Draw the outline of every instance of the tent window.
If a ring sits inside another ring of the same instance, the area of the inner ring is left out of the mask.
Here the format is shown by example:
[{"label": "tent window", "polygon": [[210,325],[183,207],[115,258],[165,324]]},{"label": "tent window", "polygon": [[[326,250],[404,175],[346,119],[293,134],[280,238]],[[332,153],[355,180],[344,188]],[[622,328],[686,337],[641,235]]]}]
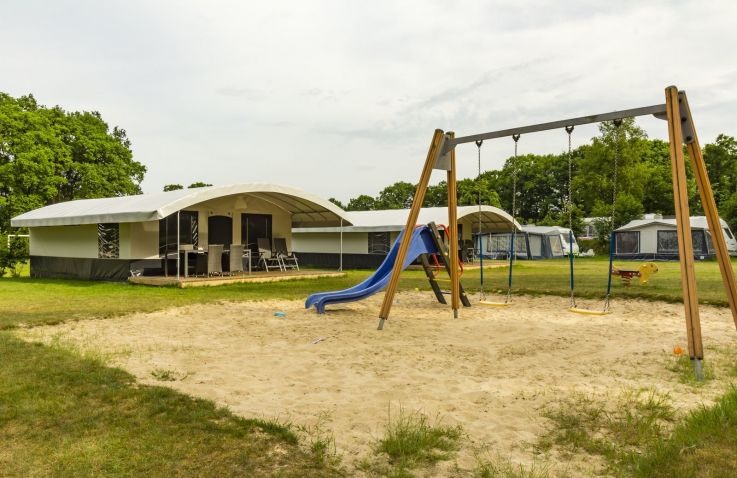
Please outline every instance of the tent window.
[{"label": "tent window", "polygon": [[[177,214],[175,213],[159,221],[159,248],[160,254],[167,252],[176,250],[177,240]],[[180,231],[179,244],[191,244],[196,248],[198,245],[198,238],[199,234],[198,227],[198,211],[180,211],[180,220],[179,229]]]},{"label": "tent window", "polygon": [[616,232],[615,243],[616,254],[635,254],[639,253],[639,231],[633,231],[631,232]]},{"label": "tent window", "polygon": [[678,248],[677,231],[673,230],[657,230],[657,253],[662,254],[678,254]]},{"label": "tent window", "polygon": [[388,254],[390,247],[390,236],[389,232],[368,232],[368,254]]},{"label": "tent window", "polygon": [[704,231],[702,230],[692,230],[691,232],[692,236],[693,248],[695,254],[700,254],[707,253],[707,246]]},{"label": "tent window", "polygon": [[563,248],[562,239],[560,235],[555,236],[548,236],[550,246],[553,256],[559,256],[564,254]]},{"label": "tent window", "polygon": [[119,258],[119,224],[115,223],[105,223],[103,224],[98,224],[98,258],[113,259]]}]

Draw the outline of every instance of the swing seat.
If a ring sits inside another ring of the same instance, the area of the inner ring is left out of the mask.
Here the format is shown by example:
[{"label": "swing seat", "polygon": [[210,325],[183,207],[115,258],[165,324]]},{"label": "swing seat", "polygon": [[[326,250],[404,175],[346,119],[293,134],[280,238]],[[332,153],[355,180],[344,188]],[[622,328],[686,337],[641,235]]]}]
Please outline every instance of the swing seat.
[{"label": "swing seat", "polygon": [[480,300],[482,301],[479,301],[479,305],[491,307],[506,307],[511,305],[511,303],[507,302],[496,302],[484,300]]},{"label": "swing seat", "polygon": [[578,308],[574,307],[570,307],[568,310],[571,312],[584,315],[595,315],[600,316],[607,315],[611,312],[610,311],[598,310],[591,310]]}]

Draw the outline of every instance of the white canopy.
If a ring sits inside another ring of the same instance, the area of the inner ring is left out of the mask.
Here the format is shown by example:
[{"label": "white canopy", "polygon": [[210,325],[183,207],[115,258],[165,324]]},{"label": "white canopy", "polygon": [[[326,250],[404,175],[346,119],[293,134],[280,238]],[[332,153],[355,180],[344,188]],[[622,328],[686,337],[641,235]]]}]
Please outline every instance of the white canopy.
[{"label": "white canopy", "polygon": [[77,200],[59,203],[36,209],[12,218],[11,223],[12,227],[29,227],[109,223],[122,223],[160,220],[178,211],[212,199],[235,195],[255,197],[270,203],[290,213],[293,227],[328,226],[339,226],[342,218],[343,224],[353,224],[344,211],[330,202],[308,192],[285,186],[270,184],[236,184],[230,185],[177,190],[166,192],[108,198]]},{"label": "white canopy", "polygon": [[[404,229],[409,213],[409,209],[399,209],[395,210],[355,211],[347,211],[346,214],[352,226],[342,228],[344,232],[369,232],[398,231]],[[510,232],[514,229],[520,231],[520,225],[512,219],[511,215],[500,209],[492,206],[482,205],[481,210],[482,232]],[[431,207],[421,209],[417,222],[419,224],[426,224],[430,222],[447,225],[448,221],[447,207]],[[474,232],[478,222],[479,206],[459,206],[458,211],[458,220],[466,220],[474,224]],[[294,233],[338,232],[340,228],[328,227],[310,227],[306,228],[293,228]]]}]

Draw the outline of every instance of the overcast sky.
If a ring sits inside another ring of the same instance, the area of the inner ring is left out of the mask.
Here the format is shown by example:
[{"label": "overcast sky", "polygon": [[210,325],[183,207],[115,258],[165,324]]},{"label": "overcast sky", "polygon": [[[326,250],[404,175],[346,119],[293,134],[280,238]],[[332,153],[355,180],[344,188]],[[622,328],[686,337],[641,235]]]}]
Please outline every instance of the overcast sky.
[{"label": "overcast sky", "polygon": [[[495,1],[283,1],[19,1],[0,0],[0,90],[16,96],[32,92],[42,104],[73,110],[98,110],[109,124],[126,128],[136,159],[149,168],[143,186],[145,192],[159,191],[164,184],[203,181],[218,184],[273,181],[345,200],[363,193],[374,195],[383,187],[400,179],[416,183],[435,127],[462,135],[664,102],[663,89],[672,83],[687,91],[702,144],[723,132],[737,137],[737,1]],[[558,153],[566,146],[564,131],[533,134],[520,139],[520,153]],[[497,168],[513,151],[511,138],[484,144],[483,169]],[[458,148],[459,177],[476,175],[476,148],[472,145]],[[640,121],[651,137],[667,138],[665,123],[652,118]],[[598,131],[593,126],[576,128],[573,145],[587,142]],[[445,175],[436,171],[433,183]]]}]

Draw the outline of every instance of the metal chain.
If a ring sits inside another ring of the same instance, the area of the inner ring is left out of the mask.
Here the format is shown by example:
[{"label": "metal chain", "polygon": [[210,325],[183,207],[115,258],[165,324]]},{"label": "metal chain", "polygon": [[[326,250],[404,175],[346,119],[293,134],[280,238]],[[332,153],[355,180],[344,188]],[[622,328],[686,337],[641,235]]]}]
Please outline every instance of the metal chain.
[{"label": "metal chain", "polygon": [[[518,146],[518,142],[520,138],[520,134],[515,134],[511,136],[514,141],[514,154],[512,168],[513,187],[512,202],[512,211],[513,228],[516,220],[516,208],[517,186],[517,176]],[[510,237],[511,244],[510,245],[510,283],[505,300],[505,304],[511,302],[511,295],[512,291],[511,282],[511,269],[513,266],[513,256],[516,255],[516,243],[515,232],[514,229]]]},{"label": "metal chain", "polygon": [[[614,231],[615,225],[616,204],[617,194],[618,172],[618,165],[621,153],[620,149],[621,135],[621,131],[620,127],[622,123],[621,118],[612,122],[616,128],[615,131],[615,149],[614,162],[613,179],[612,202],[612,210],[610,222],[612,231]],[[608,312],[610,308],[610,291],[607,292],[604,303],[604,312]],[[613,238],[610,235],[610,242]]]},{"label": "metal chain", "polygon": [[[479,254],[482,255],[482,241],[481,237],[482,227],[482,209],[481,202],[482,198],[481,189],[481,147],[483,143],[483,140],[479,140],[475,142],[477,146],[478,154],[478,174],[477,178],[478,196],[478,232]],[[485,294],[483,284],[483,280],[480,283],[480,294],[481,300],[485,300]],[[483,270],[479,273],[483,274]]]},{"label": "metal chain", "polygon": [[[573,202],[572,199],[572,133],[574,130],[574,125],[564,127],[568,137],[568,213],[568,219],[569,231],[572,231]],[[576,302],[573,287],[571,287],[570,296],[570,308],[576,308]],[[572,245],[570,239],[570,232],[569,234],[569,243],[568,245],[569,257],[572,257]]]}]

